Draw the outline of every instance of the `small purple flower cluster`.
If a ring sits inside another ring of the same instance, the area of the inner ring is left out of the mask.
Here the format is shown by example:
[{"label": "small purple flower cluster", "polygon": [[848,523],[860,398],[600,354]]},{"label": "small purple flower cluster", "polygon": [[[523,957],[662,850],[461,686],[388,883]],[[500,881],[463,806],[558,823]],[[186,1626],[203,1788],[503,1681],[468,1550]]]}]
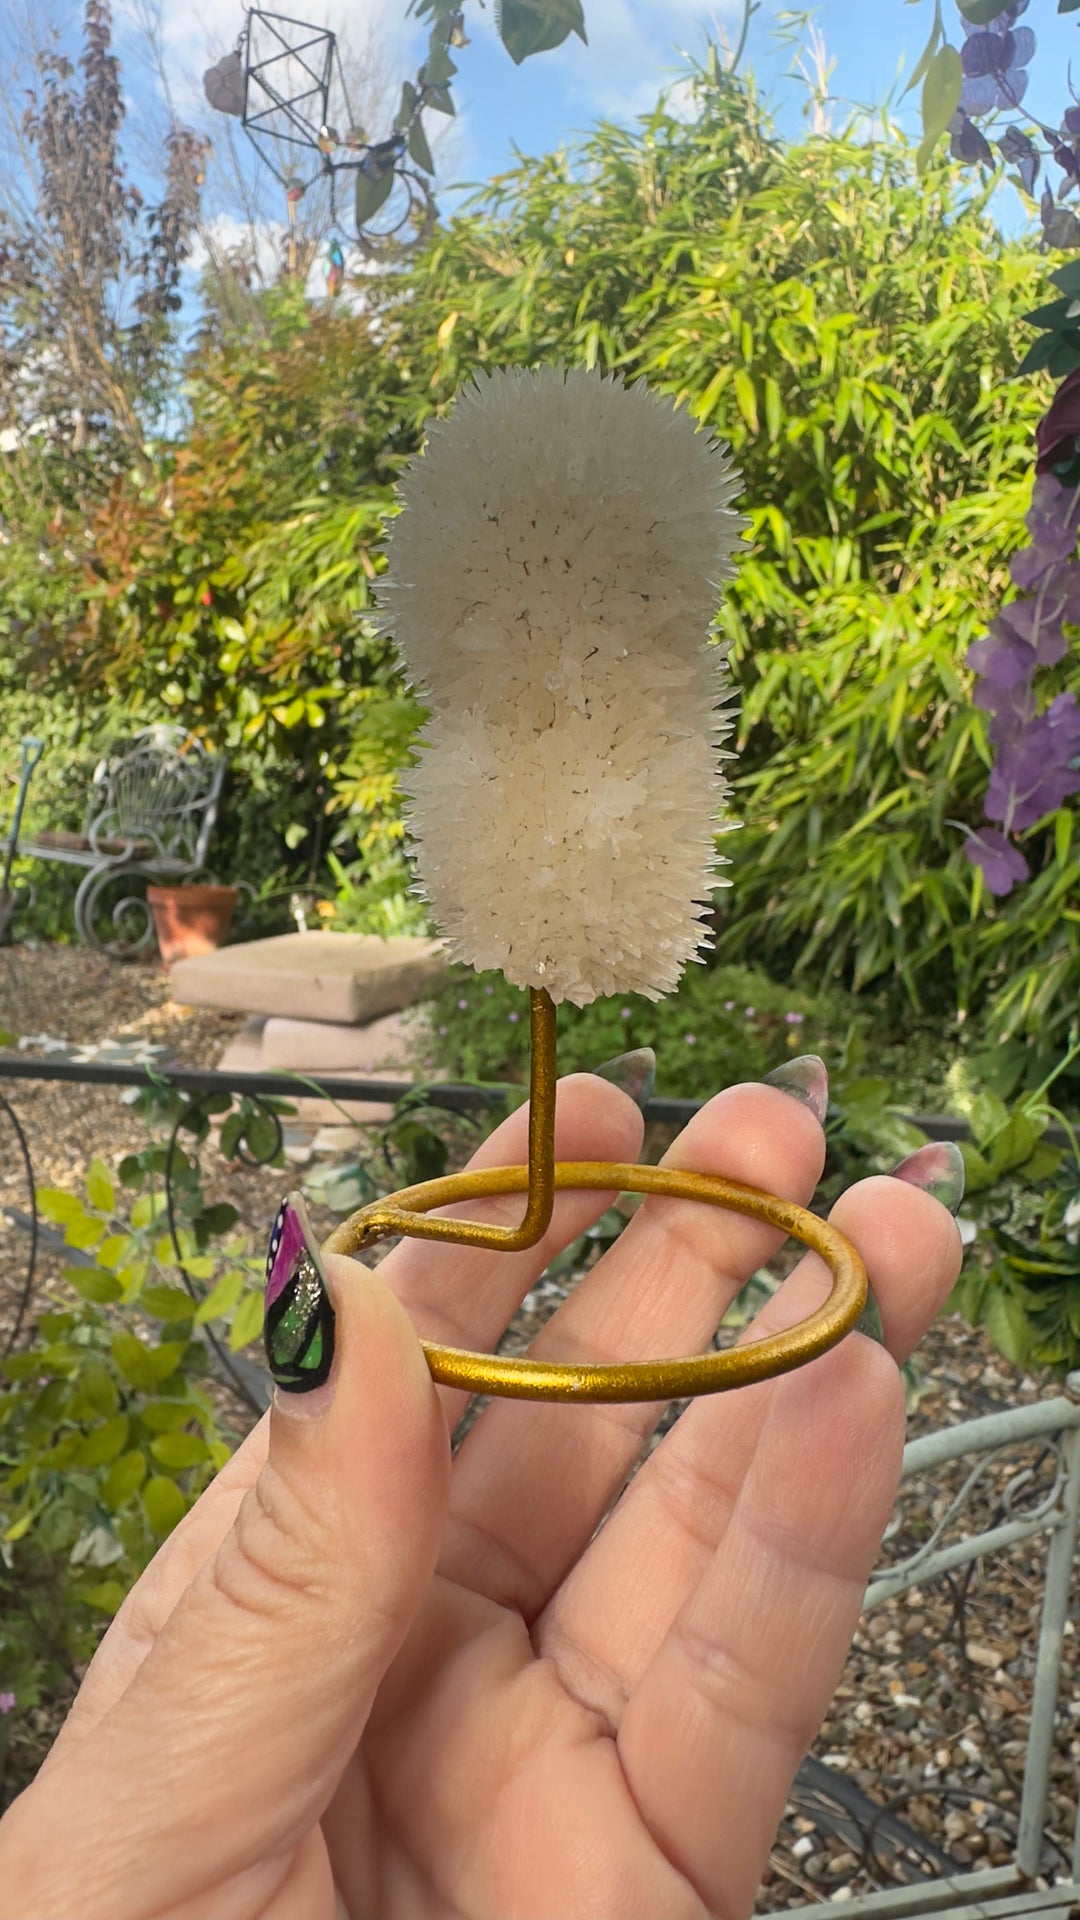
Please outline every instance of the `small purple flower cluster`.
[{"label": "small purple flower cluster", "polygon": [[974,702],[990,714],[989,734],[996,756],[984,803],[986,819],[1000,824],[970,834],[966,849],[970,861],[982,868],[989,891],[1002,897],[1030,874],[1026,859],[1008,836],[1023,831],[1080,790],[1080,708],[1072,692],[1061,693],[1039,713],[1033,684],[1038,667],[1054,666],[1066,652],[1065,625],[1080,625],[1080,566],[1075,557],[1080,524],[1080,488],[1063,485],[1051,472],[1038,474],[1026,523],[1032,542],[1013,556],[1010,566],[1013,581],[1025,597],[1014,601],[992,621],[988,635],[971,646],[965,659],[980,679]]},{"label": "small purple flower cluster", "polygon": [[1025,69],[1032,59],[1036,47],[1035,36],[1029,27],[1016,27],[1016,21],[1027,10],[1028,0],[1011,0],[989,24],[981,25],[962,18],[965,42],[961,50],[963,77],[960,105],[966,114],[983,115],[996,110],[1019,106],[1026,90],[1028,79]]}]

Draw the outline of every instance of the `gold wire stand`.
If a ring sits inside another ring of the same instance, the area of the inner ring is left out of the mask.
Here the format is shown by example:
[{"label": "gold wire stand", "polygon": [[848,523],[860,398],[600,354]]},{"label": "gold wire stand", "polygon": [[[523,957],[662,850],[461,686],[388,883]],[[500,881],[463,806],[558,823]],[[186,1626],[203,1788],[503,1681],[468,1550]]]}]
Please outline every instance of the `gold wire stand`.
[{"label": "gold wire stand", "polygon": [[[796,1327],[734,1348],[687,1357],[609,1364],[575,1364],[486,1354],[422,1343],[435,1381],[477,1393],[553,1401],[604,1402],[660,1401],[723,1391],[793,1370],[828,1350],[855,1326],[867,1301],[866,1269],[851,1243],[809,1211],[760,1190],[715,1176],[653,1166],[598,1162],[555,1162],[554,1151],[556,1080],[556,1015],[549,994],[530,990],[531,1061],[528,1166],[510,1166],[448,1176],[408,1188],[358,1210],[328,1237],[322,1252],[356,1254],[389,1235],[404,1235],[511,1252],[535,1246],[550,1224],[557,1189],[594,1189],[692,1199],[767,1221],[820,1254],[832,1272],[833,1286],[825,1302]],[[454,1218],[430,1218],[430,1210],[497,1194],[525,1192],[527,1209],[519,1226],[510,1228]]]}]

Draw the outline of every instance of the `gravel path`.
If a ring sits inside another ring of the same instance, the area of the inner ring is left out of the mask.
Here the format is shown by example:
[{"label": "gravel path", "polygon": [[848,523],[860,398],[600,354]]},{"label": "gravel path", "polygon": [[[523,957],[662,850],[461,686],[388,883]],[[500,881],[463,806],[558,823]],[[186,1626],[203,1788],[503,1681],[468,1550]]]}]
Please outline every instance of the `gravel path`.
[{"label": "gravel path", "polygon": [[[904,1828],[926,1835],[960,1867],[996,1865],[1009,1857],[1015,1828],[1032,1684],[1045,1549],[1036,1541],[997,1555],[963,1576],[903,1595],[865,1619],[815,1750],[818,1764],[784,1823],[758,1909],[773,1912],[809,1900],[842,1901],[898,1873],[903,1847],[886,1820],[874,1842],[871,1874],[853,1822],[836,1806],[826,1815],[815,1795],[835,1782],[861,1805],[862,1795],[887,1807]],[[167,971],[157,963],[122,967],[78,948],[0,949],[0,1025],[79,1048],[117,1042],[157,1049],[160,1064],[213,1065],[241,1021],[238,1016],[180,1008],[170,1002]],[[94,1152],[109,1162],[145,1141],[142,1124],[114,1090],[1,1081],[31,1140],[38,1183],[69,1186]],[[944,1318],[923,1344],[911,1433],[922,1432],[1048,1395],[1055,1383],[1024,1378],[958,1318]],[[1070,1845],[1080,1759],[1080,1659],[1074,1622],[1066,1628],[1061,1722],[1053,1761],[1045,1869],[1052,1876]],[[927,1536],[966,1477],[956,1465],[905,1491],[886,1552],[897,1558]],[[965,1513],[966,1530],[992,1524],[1019,1469],[1034,1475],[1024,1499],[1045,1482],[1050,1463],[1030,1446],[999,1459],[981,1480]],[[276,1204],[282,1173],[233,1169],[211,1190],[235,1203],[254,1234],[261,1233]],[[4,1207],[26,1207],[16,1158],[6,1145],[0,1155],[0,1270],[9,1277],[22,1243],[17,1230],[3,1223]],[[510,1336],[522,1345],[564,1293],[561,1276],[534,1288]],[[62,1259],[44,1258],[42,1290],[60,1287]]]}]

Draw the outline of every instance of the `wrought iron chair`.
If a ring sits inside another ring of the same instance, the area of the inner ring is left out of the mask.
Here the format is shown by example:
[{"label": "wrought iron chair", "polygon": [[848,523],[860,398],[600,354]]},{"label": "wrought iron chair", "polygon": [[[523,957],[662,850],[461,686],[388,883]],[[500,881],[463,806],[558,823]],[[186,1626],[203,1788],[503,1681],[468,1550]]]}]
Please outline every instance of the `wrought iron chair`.
[{"label": "wrought iron chair", "polygon": [[76,932],[85,945],[127,959],[146,949],[153,937],[153,925],[145,894],[146,884],[190,881],[207,874],[206,860],[228,762],[212,755],[179,726],[158,725],[141,732],[125,750],[102,761],[95,771],[83,832],[48,831],[17,840],[18,857],[58,862],[87,869],[74,898]]}]

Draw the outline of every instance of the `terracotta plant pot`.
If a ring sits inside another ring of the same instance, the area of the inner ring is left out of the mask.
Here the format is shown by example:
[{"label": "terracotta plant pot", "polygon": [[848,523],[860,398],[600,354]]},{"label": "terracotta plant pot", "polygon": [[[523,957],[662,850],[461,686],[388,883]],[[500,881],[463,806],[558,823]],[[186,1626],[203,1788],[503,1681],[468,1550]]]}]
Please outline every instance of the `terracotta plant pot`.
[{"label": "terracotta plant pot", "polygon": [[161,957],[166,964],[207,953],[224,944],[232,921],[238,894],[236,887],[205,884],[194,884],[185,886],[148,886],[146,896],[153,916]]}]

